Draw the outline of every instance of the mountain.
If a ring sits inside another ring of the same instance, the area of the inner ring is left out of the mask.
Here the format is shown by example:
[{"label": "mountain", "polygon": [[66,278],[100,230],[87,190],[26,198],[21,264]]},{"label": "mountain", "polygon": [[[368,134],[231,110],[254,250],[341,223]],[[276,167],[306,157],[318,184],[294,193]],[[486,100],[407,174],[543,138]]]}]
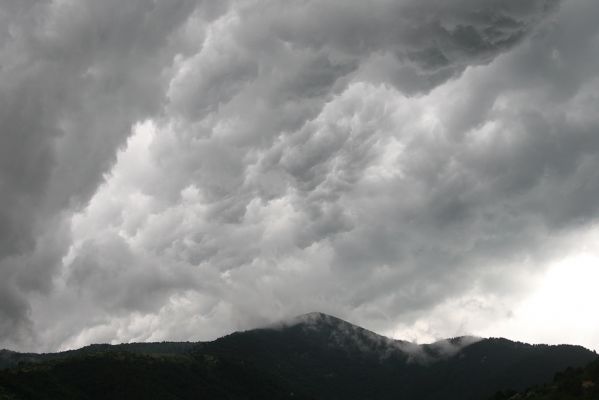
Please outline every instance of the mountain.
[{"label": "mountain", "polygon": [[0,398],[29,399],[89,399],[119,397],[131,399],[141,398],[278,399],[370,399],[455,400],[486,399],[501,390],[520,390],[549,381],[557,371],[570,367],[578,368],[597,358],[597,354],[578,346],[531,345],[502,339],[487,339],[460,337],[425,345],[390,339],[326,314],[311,313],[264,328],[234,333],[211,342],[191,343],[143,343],[112,346],[96,345],[69,352],[40,355],[3,352],[0,357],[5,366],[12,366],[0,372]]},{"label": "mountain", "polygon": [[500,388],[521,389],[550,380],[555,372],[567,367],[584,365],[597,355],[579,346],[560,346],[530,345],[502,339],[477,340],[469,337],[457,338],[420,346],[408,342],[392,340],[328,315],[312,313],[269,328],[236,333],[200,346],[198,350],[230,359],[249,360],[258,368],[276,371],[277,375],[304,389],[316,398],[331,399],[384,399],[388,398],[462,400],[486,398]]}]

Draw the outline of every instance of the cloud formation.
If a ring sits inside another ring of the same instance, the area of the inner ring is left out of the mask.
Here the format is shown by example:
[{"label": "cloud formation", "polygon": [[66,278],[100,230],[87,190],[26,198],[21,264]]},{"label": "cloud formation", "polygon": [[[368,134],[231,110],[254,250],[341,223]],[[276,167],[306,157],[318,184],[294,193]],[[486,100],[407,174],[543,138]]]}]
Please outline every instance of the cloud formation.
[{"label": "cloud formation", "polygon": [[[0,115],[3,131],[0,140],[0,346],[49,350],[102,341],[205,339],[309,311],[332,312],[379,331],[414,323],[441,305],[464,297],[490,303],[489,319],[528,290],[546,264],[566,248],[568,234],[591,229],[597,218],[599,146],[597,107],[599,41],[593,17],[599,10],[593,1],[516,0],[402,1],[252,1],[208,2],[180,0],[166,4],[133,0],[125,2],[61,1],[9,2],[0,7]],[[467,332],[439,332],[453,336]]]}]

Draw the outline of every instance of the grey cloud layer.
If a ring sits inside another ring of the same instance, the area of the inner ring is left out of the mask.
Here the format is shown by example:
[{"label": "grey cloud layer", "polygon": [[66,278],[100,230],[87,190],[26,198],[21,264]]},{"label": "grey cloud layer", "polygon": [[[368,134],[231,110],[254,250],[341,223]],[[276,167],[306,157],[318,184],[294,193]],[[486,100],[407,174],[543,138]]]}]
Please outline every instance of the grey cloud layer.
[{"label": "grey cloud layer", "polygon": [[380,330],[425,311],[447,298],[478,288],[505,294],[514,289],[518,269],[533,265],[528,259],[552,257],[542,249],[559,240],[559,235],[596,219],[599,180],[596,105],[598,39],[591,16],[599,11],[591,0],[564,4],[549,0],[376,1],[372,3],[327,1],[201,3],[183,0],[156,5],[142,0],[123,2],[8,3],[0,8],[0,20],[11,21],[0,33],[2,61],[0,92],[2,131],[0,138],[0,274],[0,344],[49,348],[82,344],[86,341],[209,337],[283,316],[315,309],[346,315]]},{"label": "grey cloud layer", "polygon": [[[154,5],[147,1],[111,2],[86,2],[10,1],[0,6],[0,18],[3,28],[0,38],[0,102],[2,133],[0,137],[0,268],[2,275],[2,293],[9,298],[0,304],[0,336],[10,340],[28,337],[18,329],[27,325],[28,306],[25,296],[32,291],[49,292],[52,288],[52,277],[61,258],[68,247],[68,239],[44,238],[69,232],[62,227],[71,210],[80,206],[94,193],[104,173],[114,161],[115,151],[130,133],[131,125],[140,119],[160,111],[166,83],[160,76],[169,66],[175,50],[170,42],[171,32],[179,28],[197,6],[196,2],[175,1],[164,5]],[[46,250],[48,240],[56,242]]]}]

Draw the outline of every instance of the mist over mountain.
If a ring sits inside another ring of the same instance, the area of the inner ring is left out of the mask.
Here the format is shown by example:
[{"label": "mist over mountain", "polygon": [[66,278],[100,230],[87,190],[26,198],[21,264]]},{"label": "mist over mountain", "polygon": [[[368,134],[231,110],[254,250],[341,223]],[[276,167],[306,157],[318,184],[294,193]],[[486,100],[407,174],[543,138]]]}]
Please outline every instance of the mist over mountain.
[{"label": "mist over mountain", "polygon": [[580,346],[563,345],[557,346],[533,345],[496,338],[459,337],[422,345],[385,337],[330,315],[319,313],[310,313],[260,329],[234,333],[211,342],[188,343],[136,343],[116,345],[94,345],[63,353],[27,354],[4,351],[0,353],[0,399],[42,399],[159,398],[296,399],[369,399],[454,400],[485,399],[500,391],[524,389],[549,382],[558,371],[582,366],[598,358],[595,353]]}]

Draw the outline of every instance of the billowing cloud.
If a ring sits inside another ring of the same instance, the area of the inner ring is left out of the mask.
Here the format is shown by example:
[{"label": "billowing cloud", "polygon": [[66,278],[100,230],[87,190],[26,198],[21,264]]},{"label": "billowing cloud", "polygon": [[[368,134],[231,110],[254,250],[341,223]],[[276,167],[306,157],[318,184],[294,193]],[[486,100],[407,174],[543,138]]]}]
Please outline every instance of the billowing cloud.
[{"label": "billowing cloud", "polygon": [[[416,324],[445,304],[476,301],[484,318],[495,318],[531,288],[549,263],[567,249],[571,233],[591,229],[597,218],[599,121],[595,114],[599,39],[592,17],[599,9],[591,0],[569,3],[547,0],[371,1],[238,1],[214,3],[182,0],[163,5],[139,0],[116,4],[77,1],[10,3],[1,7],[0,20],[10,21],[0,33],[3,64],[0,73],[0,118],[5,131],[0,138],[0,274],[0,345],[37,349],[57,349],[98,341],[204,339],[312,310],[331,312],[382,332]],[[478,328],[448,317],[446,330],[426,333],[433,336]]]},{"label": "billowing cloud", "polygon": [[165,75],[177,50],[181,26],[190,18],[202,15],[196,2],[177,1],[162,5],[144,1],[116,2],[70,1],[8,1],[0,7],[1,32],[0,37],[0,118],[2,126],[0,141],[0,268],[4,295],[8,298],[0,304],[0,336],[6,340],[24,340],[27,336],[20,331],[28,327],[35,332],[27,318],[29,311],[27,298],[33,291],[46,294],[52,290],[52,280],[62,256],[69,246],[68,220],[72,211],[82,206],[94,193],[104,174],[114,162],[116,150],[125,142],[135,121],[160,112],[168,82]]}]

